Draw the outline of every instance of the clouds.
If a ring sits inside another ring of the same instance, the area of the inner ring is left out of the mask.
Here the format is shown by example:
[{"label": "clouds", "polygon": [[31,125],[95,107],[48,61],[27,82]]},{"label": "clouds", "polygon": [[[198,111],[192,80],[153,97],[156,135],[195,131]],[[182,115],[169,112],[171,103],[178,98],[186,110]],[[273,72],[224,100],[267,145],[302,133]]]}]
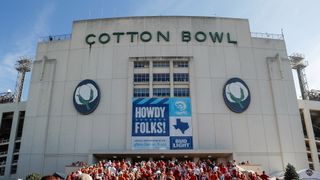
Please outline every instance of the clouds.
[{"label": "clouds", "polygon": [[[213,16],[218,14],[218,10],[220,14],[219,8],[215,6],[216,2],[211,0],[198,1],[190,0],[182,0],[184,1],[178,0],[139,0],[135,2],[138,2],[133,9],[133,14],[131,15],[138,16],[152,16],[171,15],[176,16],[174,15],[197,16]],[[143,4],[143,6],[139,5]]]},{"label": "clouds", "polygon": [[[136,4],[136,6],[138,7],[134,8],[133,13],[134,16],[143,16],[147,15],[151,16],[152,15],[156,16],[159,15],[163,15],[165,14],[172,9],[172,7],[179,1],[177,0],[166,0],[168,1],[159,0],[141,1],[142,0],[136,2],[141,2]],[[138,6],[142,3],[143,1],[143,6]]]},{"label": "clouds", "polygon": [[320,73],[319,71],[320,67],[320,35],[312,41],[316,42],[312,48],[311,46],[311,49],[306,58],[306,59],[309,63],[309,65],[306,70],[306,73],[308,81],[309,89],[320,89],[320,79],[319,81]]},{"label": "clouds", "polygon": [[[0,92],[7,91],[7,89],[13,89],[16,81],[16,77],[17,73],[14,67],[15,62],[22,56],[34,57],[37,41],[40,36],[48,33],[49,29],[48,23],[50,16],[54,13],[55,5],[52,3],[47,3],[40,12],[39,11],[34,22],[32,23],[31,28],[27,29],[23,27],[18,27],[18,29],[12,30],[12,34],[16,34],[13,39],[10,39],[11,42],[14,42],[9,51],[4,54],[0,54],[0,84],[1,84],[0,88]],[[22,21],[25,17],[21,17]],[[28,81],[28,76],[27,79]]]}]

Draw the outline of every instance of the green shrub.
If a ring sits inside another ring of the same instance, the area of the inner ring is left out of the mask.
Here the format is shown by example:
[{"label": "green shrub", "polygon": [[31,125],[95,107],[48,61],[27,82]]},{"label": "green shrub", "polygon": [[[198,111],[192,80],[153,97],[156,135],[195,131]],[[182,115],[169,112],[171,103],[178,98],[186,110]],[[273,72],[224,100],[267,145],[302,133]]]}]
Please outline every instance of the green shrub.
[{"label": "green shrub", "polygon": [[286,167],[285,173],[284,176],[284,180],[291,180],[295,179],[298,180],[299,178],[299,176],[296,171],[294,166],[289,163]]},{"label": "green shrub", "polygon": [[41,180],[42,176],[40,174],[36,173],[31,173],[33,174],[29,174],[28,177],[27,175],[25,179],[28,180]]}]

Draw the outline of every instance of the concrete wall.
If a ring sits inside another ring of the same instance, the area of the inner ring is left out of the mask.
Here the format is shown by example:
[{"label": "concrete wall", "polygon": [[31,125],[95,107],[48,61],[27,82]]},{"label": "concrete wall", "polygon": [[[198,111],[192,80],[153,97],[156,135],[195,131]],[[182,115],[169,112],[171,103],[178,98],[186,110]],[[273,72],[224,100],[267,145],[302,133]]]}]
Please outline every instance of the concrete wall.
[{"label": "concrete wall", "polygon": [[[37,56],[33,68],[21,154],[18,171],[20,175],[32,172],[37,172],[45,174],[64,170],[64,166],[76,161],[87,161],[91,153],[98,151],[112,152],[131,151],[131,145],[131,123],[131,111],[132,87],[127,83],[132,81],[132,65],[129,61],[129,57],[164,56],[191,56],[190,69],[190,89],[192,102],[194,151],[208,150],[212,151],[225,150],[233,152],[237,161],[249,161],[256,164],[261,164],[263,168],[269,172],[281,171],[288,162],[293,163],[298,170],[307,167],[307,158],[292,75],[286,52],[285,42],[281,40],[251,38],[248,20],[239,19],[196,17],[136,17],[132,18],[101,19],[73,22],[72,40],[38,43]],[[231,112],[224,103],[222,95],[222,87],[230,77],[239,77],[247,83],[251,92],[251,103],[249,107],[244,113],[238,114]],[[100,103],[95,112],[87,116],[81,115],[74,108],[72,102],[73,93],[76,86],[82,79],[93,79],[100,87],[102,95]],[[155,37],[149,42],[142,42],[135,39],[134,43],[130,43],[130,36],[122,36],[118,44],[114,38],[104,45],[97,43],[93,44],[91,48],[85,43],[85,38],[89,33],[97,34],[106,33],[121,32],[133,31],[142,32],[170,31],[170,42],[161,41],[157,42]],[[194,33],[198,31],[209,32],[229,32],[237,44],[228,43],[225,39],[222,43],[213,43],[208,40],[201,43],[194,40],[188,43],[182,41],[180,32],[186,30]],[[42,61],[45,55],[49,59]]]}]

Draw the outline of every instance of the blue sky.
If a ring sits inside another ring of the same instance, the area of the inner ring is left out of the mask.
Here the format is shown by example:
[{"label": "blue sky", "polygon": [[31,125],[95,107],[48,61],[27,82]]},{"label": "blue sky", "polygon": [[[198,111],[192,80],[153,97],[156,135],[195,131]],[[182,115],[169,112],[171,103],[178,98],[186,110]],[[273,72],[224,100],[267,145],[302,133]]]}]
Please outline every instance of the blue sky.
[{"label": "blue sky", "polygon": [[[0,93],[9,89],[14,90],[16,81],[17,73],[14,68],[14,64],[19,56],[25,56],[34,57],[38,39],[43,36],[65,34],[70,34],[73,20],[129,16],[174,15],[203,16],[212,16],[244,18],[249,19],[250,27],[252,32],[264,32],[280,34],[282,28],[283,30],[289,55],[295,52],[303,53],[308,61],[309,65],[306,70],[309,85],[309,89],[320,89],[320,79],[319,75],[320,61],[320,9],[320,0],[307,0],[303,1],[297,0],[226,0],[222,1],[212,0],[93,0],[89,1],[75,0],[34,0],[22,1],[14,0],[8,1],[5,0],[1,2],[0,11],[0,18],[2,26],[0,28]],[[30,76],[30,72],[27,77],[24,90],[23,99],[26,100]]]}]

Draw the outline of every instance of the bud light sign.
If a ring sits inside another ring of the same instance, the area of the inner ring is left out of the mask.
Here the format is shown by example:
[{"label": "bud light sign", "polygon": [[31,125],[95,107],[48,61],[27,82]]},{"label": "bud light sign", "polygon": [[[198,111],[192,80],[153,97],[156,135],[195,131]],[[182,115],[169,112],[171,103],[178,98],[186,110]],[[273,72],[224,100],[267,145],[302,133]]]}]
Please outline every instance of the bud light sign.
[{"label": "bud light sign", "polygon": [[132,119],[132,149],[162,149],[166,150],[171,149],[175,150],[184,149],[192,149],[192,132],[191,115],[190,98],[133,98]]}]

